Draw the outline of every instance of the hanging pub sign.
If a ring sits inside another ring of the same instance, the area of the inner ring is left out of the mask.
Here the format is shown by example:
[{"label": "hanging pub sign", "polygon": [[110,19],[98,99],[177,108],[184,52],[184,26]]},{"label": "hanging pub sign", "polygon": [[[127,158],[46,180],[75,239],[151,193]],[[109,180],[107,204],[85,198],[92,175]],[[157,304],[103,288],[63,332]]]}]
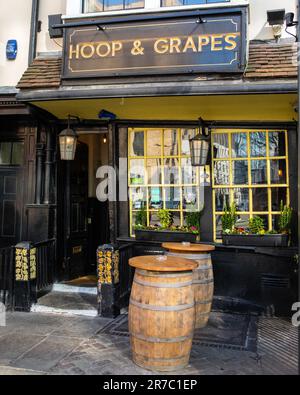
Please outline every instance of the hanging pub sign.
[{"label": "hanging pub sign", "polygon": [[131,76],[153,74],[203,73],[218,72],[227,72],[238,73],[244,71],[246,47],[246,18],[243,10],[218,14],[199,15],[161,20],[126,22],[101,25],[101,19],[98,26],[65,28],[65,53],[63,78],[76,78],[114,76]]}]

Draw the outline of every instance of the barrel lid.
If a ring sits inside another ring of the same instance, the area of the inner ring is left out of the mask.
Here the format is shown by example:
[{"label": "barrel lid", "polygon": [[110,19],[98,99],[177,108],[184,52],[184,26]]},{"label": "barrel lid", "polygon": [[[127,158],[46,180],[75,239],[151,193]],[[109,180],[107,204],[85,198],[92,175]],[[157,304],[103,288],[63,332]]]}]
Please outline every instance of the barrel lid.
[{"label": "barrel lid", "polygon": [[130,266],[141,269],[145,270],[154,271],[169,272],[173,272],[190,271],[198,267],[198,265],[195,261],[178,257],[161,256],[155,255],[150,256],[142,256],[131,258],[129,261]]},{"label": "barrel lid", "polygon": [[200,244],[182,243],[163,243],[162,246],[166,249],[170,251],[181,253],[195,252],[204,253],[210,252],[215,250],[215,246],[211,245]]}]

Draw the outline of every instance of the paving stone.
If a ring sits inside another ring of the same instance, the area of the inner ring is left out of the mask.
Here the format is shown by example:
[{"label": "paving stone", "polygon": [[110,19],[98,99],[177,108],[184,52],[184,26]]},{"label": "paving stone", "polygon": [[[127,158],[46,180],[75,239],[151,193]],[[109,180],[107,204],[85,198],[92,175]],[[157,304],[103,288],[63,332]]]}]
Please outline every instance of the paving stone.
[{"label": "paving stone", "polygon": [[0,365],[9,365],[13,361],[21,356],[28,351],[38,343],[44,339],[44,337],[40,336],[25,334],[17,336],[15,333],[11,333],[11,334],[0,337]]},{"label": "paving stone", "polygon": [[64,322],[60,317],[52,315],[48,315],[40,314],[35,315],[28,313],[7,313],[7,325],[5,329],[11,333],[13,332],[18,333],[25,333],[46,336],[50,334],[62,326]]},{"label": "paving stone", "polygon": [[73,350],[80,345],[81,340],[75,339],[71,339],[64,337],[57,337],[49,336],[21,357],[11,363],[12,366],[27,369],[47,371],[49,370],[62,359]]},{"label": "paving stone", "polygon": [[[26,375],[35,372],[39,374],[78,375],[150,375],[154,372],[137,367],[132,361],[129,337],[103,334],[97,332],[110,321],[100,318],[54,316],[42,314],[29,314],[15,313],[8,315],[8,326],[0,329],[0,366],[0,374]],[[266,321],[260,318],[260,328],[257,353],[217,347],[210,347],[194,345],[191,354],[190,365],[174,374],[178,375],[268,375],[297,374],[297,365],[296,361],[297,345],[293,329],[286,327],[287,323],[280,320]],[[172,375],[175,373],[157,373],[162,376]]]},{"label": "paving stone", "polygon": [[19,369],[5,366],[4,367],[0,366],[0,376],[5,376],[28,375],[35,375],[33,376],[40,375],[44,375],[47,373],[43,372],[30,370],[23,369]]},{"label": "paving stone", "polygon": [[61,336],[72,337],[89,338],[95,334],[112,320],[108,319],[102,318],[94,318],[84,317],[86,318],[78,317],[69,317],[69,319],[62,324],[58,329],[53,331],[52,336]]}]

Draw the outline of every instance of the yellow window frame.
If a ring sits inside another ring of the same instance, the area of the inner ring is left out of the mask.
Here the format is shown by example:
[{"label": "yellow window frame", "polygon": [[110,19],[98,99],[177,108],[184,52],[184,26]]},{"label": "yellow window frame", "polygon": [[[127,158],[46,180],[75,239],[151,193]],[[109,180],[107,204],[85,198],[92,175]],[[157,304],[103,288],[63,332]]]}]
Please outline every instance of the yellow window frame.
[{"label": "yellow window frame", "polygon": [[[272,217],[281,213],[278,211],[272,211],[272,188],[286,188],[286,200],[288,205],[290,203],[289,176],[288,145],[288,134],[287,130],[279,129],[218,129],[216,130],[212,130],[212,142],[211,146],[212,152],[212,168],[211,172],[212,186],[213,191],[212,195],[213,217],[213,226],[214,242],[222,242],[217,237],[216,221],[218,216],[224,215],[224,211],[216,211],[216,190],[221,189],[227,189],[231,192],[229,193],[230,205],[234,200],[234,193],[235,189],[249,189],[249,211],[238,211],[237,215],[247,215],[250,219],[257,215],[261,215],[268,216],[268,229],[272,231]],[[257,132],[262,132],[266,134],[266,156],[259,157],[251,156],[250,134]],[[267,164],[267,184],[252,184],[251,163],[254,160],[266,160]],[[285,156],[270,156],[269,134],[276,132],[285,133]],[[275,184],[271,183],[271,160],[285,160],[286,164],[286,184]],[[247,157],[232,157],[232,134],[236,134],[238,133],[242,133],[247,135]],[[248,184],[241,185],[233,183],[233,169],[232,165],[234,161],[247,161],[248,165]],[[268,211],[253,211],[253,197],[252,193],[254,188],[267,188],[268,192]],[[226,134],[228,137],[228,157],[220,158],[214,158],[214,136],[219,134]],[[215,185],[215,162],[229,162],[229,185]]]},{"label": "yellow window frame", "polygon": [[[146,189],[146,200],[147,222],[148,227],[150,223],[150,214],[153,213],[158,212],[158,209],[153,209],[149,208],[149,188],[157,187],[162,189],[162,194],[163,208],[166,208],[166,197],[165,188],[178,188],[180,192],[180,204],[179,209],[175,209],[169,210],[175,213],[180,213],[180,225],[183,226],[184,222],[184,213],[190,211],[183,208],[183,187],[196,187],[198,210],[200,210],[200,187],[199,168],[194,168],[196,173],[196,183],[189,184],[187,183],[183,183],[182,176],[182,160],[192,158],[188,155],[182,154],[182,130],[191,130],[195,131],[195,136],[198,132],[197,127],[181,127],[163,127],[128,128],[128,177],[129,199],[129,227],[131,237],[134,237],[133,226],[133,214],[140,210],[133,210],[132,191],[135,188],[140,187]],[[178,159],[178,168],[179,184],[165,184],[165,176],[164,171],[166,159]],[[161,163],[161,183],[155,184],[148,184],[147,163],[147,159],[160,159]],[[164,150],[165,131],[169,130],[177,130],[177,137],[178,151],[177,155],[165,155]],[[131,160],[143,160],[145,172],[144,175],[144,184],[131,184],[130,176],[131,174]],[[148,138],[148,133],[152,131],[160,131],[161,137],[161,155],[148,155],[149,150],[147,146]],[[139,132],[144,132],[144,156],[131,156],[132,139],[132,136]]]}]

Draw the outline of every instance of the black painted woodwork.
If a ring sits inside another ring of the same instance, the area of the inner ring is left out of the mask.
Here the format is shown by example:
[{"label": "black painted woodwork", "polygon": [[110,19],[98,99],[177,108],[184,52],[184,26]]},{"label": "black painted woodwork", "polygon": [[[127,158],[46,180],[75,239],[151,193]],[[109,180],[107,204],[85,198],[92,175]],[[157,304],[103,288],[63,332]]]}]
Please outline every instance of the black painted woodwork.
[{"label": "black painted woodwork", "polygon": [[23,186],[21,170],[12,168],[8,168],[6,169],[0,169],[0,246],[3,247],[16,244],[21,239],[21,210]]},{"label": "black painted woodwork", "polygon": [[88,146],[82,143],[78,143],[76,153],[75,161],[60,161],[63,168],[63,177],[60,192],[63,196],[61,203],[63,206],[63,222],[59,222],[62,228],[63,252],[63,277],[69,280],[86,274],[88,269],[87,265],[88,249],[88,231],[87,226],[88,204]]},{"label": "black painted woodwork", "polygon": [[89,198],[88,201],[88,265],[87,272],[92,274],[96,274],[96,267],[95,252],[99,246],[105,244],[109,243],[109,225],[108,206],[108,202],[101,202],[96,198]]}]

